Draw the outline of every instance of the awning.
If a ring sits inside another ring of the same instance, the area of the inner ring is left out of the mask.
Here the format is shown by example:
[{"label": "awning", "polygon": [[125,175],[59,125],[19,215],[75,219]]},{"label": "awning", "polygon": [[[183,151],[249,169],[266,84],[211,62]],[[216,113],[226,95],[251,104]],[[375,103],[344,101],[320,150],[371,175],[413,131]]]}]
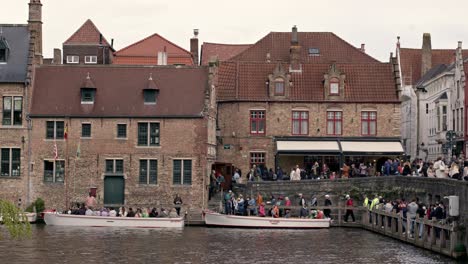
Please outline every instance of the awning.
[{"label": "awning", "polygon": [[287,153],[292,154],[297,153],[301,153],[305,154],[310,153],[340,153],[340,149],[337,141],[277,141],[277,153]]},{"label": "awning", "polygon": [[340,142],[343,154],[348,155],[399,155],[405,152],[404,151],[400,141],[386,141],[382,142],[368,141],[342,141]]}]

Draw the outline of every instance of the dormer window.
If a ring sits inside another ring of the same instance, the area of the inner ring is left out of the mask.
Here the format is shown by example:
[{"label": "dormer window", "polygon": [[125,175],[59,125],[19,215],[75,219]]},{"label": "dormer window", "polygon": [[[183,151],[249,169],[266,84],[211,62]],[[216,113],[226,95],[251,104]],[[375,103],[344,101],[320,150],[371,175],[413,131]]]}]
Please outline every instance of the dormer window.
[{"label": "dormer window", "polygon": [[275,93],[274,91],[275,96],[284,96],[284,79],[282,78],[276,78],[275,81],[274,85],[275,87]]},{"label": "dormer window", "polygon": [[95,89],[86,88],[82,88],[81,91],[81,103],[84,104],[92,104],[94,103],[95,95]]},{"label": "dormer window", "polygon": [[309,56],[320,56],[320,50],[317,48],[309,48],[308,51]]},{"label": "dormer window", "polygon": [[1,37],[0,40],[0,63],[6,63],[8,59],[9,51],[9,47],[7,42],[5,38]]},{"label": "dormer window", "polygon": [[144,99],[144,103],[147,104],[156,104],[156,98],[157,90],[151,89],[146,89],[143,91]]},{"label": "dormer window", "polygon": [[330,95],[339,95],[339,80],[336,78],[332,78],[330,81]]}]

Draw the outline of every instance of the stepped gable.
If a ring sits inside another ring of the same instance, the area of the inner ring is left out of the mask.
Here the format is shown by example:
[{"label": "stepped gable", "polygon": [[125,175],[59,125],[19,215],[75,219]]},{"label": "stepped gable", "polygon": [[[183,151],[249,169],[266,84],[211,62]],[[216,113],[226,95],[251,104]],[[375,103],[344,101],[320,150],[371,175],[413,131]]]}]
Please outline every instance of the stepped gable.
[{"label": "stepped gable", "polygon": [[[346,75],[345,82],[344,101],[349,102],[381,102],[390,103],[399,102],[395,85],[391,63],[336,63],[336,68]],[[269,97],[266,87],[266,83],[269,74],[273,73],[276,63],[236,62],[232,61],[220,63],[219,71],[218,98],[219,101],[255,101],[276,100]],[[279,101],[320,101],[325,102],[324,95],[324,76],[330,68],[330,64],[320,63],[308,63],[302,65],[302,73],[290,72],[292,84],[289,97]],[[288,69],[290,64],[284,64],[283,68]]]},{"label": "stepped gable", "polygon": [[[208,69],[204,67],[181,67],[167,66],[163,67],[99,66],[62,66],[44,65],[37,68],[34,83],[34,91],[31,112],[31,117],[61,117],[65,116],[78,117],[200,117],[204,107],[204,98],[208,80]],[[83,81],[89,74],[96,89],[94,104],[81,105],[81,96],[80,92],[83,85]],[[143,91],[148,88],[148,75],[152,77],[159,90],[156,104],[149,105],[144,103]]]},{"label": "stepped gable", "polygon": [[[340,63],[375,63],[379,61],[357,48],[353,46],[333,33],[329,32],[298,32],[298,43],[301,47],[301,52],[300,57],[302,63],[329,63],[334,61]],[[290,52],[292,32],[272,32],[241,53],[231,59],[235,61],[257,61],[265,62],[269,52],[269,59],[273,62],[277,61],[290,62]],[[309,49],[318,49],[318,56],[309,54]]]},{"label": "stepped gable", "polygon": [[217,57],[219,61],[226,61],[237,55],[252,46],[252,44],[230,44],[212,43],[204,42],[201,48],[201,65],[207,65],[212,57],[215,56]]}]

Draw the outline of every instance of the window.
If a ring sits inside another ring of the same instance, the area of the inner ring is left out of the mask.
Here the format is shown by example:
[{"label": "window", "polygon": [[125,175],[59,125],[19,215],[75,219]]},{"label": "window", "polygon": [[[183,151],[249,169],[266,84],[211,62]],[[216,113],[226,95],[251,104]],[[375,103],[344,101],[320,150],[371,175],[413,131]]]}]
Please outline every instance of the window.
[{"label": "window", "polygon": [[86,138],[90,138],[91,136],[91,124],[87,123],[83,123],[82,126],[82,133],[81,137]]},{"label": "window", "polygon": [[266,164],[265,163],[265,152],[251,152],[250,155],[250,167],[254,166],[252,165],[257,165],[257,166]]},{"label": "window", "polygon": [[144,103],[147,104],[155,104],[156,102],[156,90],[150,89],[146,89],[142,92],[144,92]]},{"label": "window", "polygon": [[97,64],[97,56],[85,56],[85,63],[88,64]]},{"label": "window", "polygon": [[330,135],[341,135],[342,133],[342,112],[340,111],[327,111],[327,134]]},{"label": "window", "polygon": [[308,135],[308,128],[309,116],[307,111],[293,111],[292,114],[292,134],[295,135]]},{"label": "window", "polygon": [[[4,37],[0,37],[0,63],[6,63],[8,59],[9,51],[9,47],[7,42],[5,38]],[[0,34],[1,36],[1,32]]]},{"label": "window", "polygon": [[176,185],[191,185],[192,181],[192,160],[188,160],[176,159],[177,160],[173,160],[173,184]]},{"label": "window", "polygon": [[19,148],[2,148],[0,154],[0,161],[1,159],[0,168],[0,176],[20,177],[20,161],[21,157]]},{"label": "window", "polygon": [[275,90],[274,94],[277,96],[284,96],[285,93],[284,88],[284,79],[280,78],[276,78],[278,79],[275,79],[275,83],[274,84]]},{"label": "window", "polygon": [[138,123],[138,145],[141,146],[159,146],[160,144],[160,124],[158,123]]},{"label": "window", "polygon": [[64,137],[64,121],[46,121],[46,139],[63,139]]},{"label": "window", "polygon": [[339,95],[339,80],[335,78],[334,78],[330,80],[330,95]]},{"label": "window", "polygon": [[63,160],[45,160],[44,163],[44,182],[55,182],[62,183],[64,182],[65,168],[65,161]]},{"label": "window", "polygon": [[361,113],[361,134],[364,136],[375,136],[377,131],[377,125],[376,127],[377,117],[377,113],[374,111],[364,111],[362,112]]},{"label": "window", "polygon": [[140,164],[139,183],[142,184],[157,184],[157,176],[158,170],[157,166],[158,164],[157,160],[150,159],[152,160],[142,159],[144,160],[140,160]]},{"label": "window", "polygon": [[265,116],[265,111],[263,110],[252,110],[250,113],[250,122],[251,134],[260,134],[264,135],[265,133],[265,125],[266,121]]},{"label": "window", "polygon": [[447,129],[447,106],[442,106],[442,127],[443,131],[446,131]]},{"label": "window", "polygon": [[125,124],[117,124],[117,138],[127,138],[127,125]]},{"label": "window", "polygon": [[3,98],[3,117],[2,124],[8,126],[6,125],[11,125],[18,126],[22,125],[22,97],[20,96],[6,96],[4,97]]},{"label": "window", "polygon": [[7,55],[6,57],[7,51],[5,48],[0,48],[0,63],[3,63],[7,61]]},{"label": "window", "polygon": [[92,104],[94,103],[95,95],[95,89],[86,88],[82,88],[81,91],[81,103],[84,104]]},{"label": "window", "polygon": [[121,159],[106,159],[105,162],[105,172],[109,174],[123,174],[123,169],[124,171],[123,164],[123,160]]},{"label": "window", "polygon": [[74,64],[80,63],[79,62],[79,56],[75,56],[74,55],[70,56],[67,56],[67,63]]},{"label": "window", "polygon": [[320,52],[318,48],[309,48],[308,51],[309,56],[319,56],[320,54]]}]

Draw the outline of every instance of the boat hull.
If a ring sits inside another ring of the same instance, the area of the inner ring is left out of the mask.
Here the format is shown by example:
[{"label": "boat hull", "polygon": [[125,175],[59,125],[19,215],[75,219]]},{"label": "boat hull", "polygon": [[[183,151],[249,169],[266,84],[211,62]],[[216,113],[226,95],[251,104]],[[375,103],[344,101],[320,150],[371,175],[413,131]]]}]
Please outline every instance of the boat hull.
[{"label": "boat hull", "polygon": [[[35,223],[37,220],[37,213],[24,213],[24,214],[27,218],[29,223]],[[3,218],[4,217],[0,216],[0,223],[3,222]],[[21,217],[20,215],[20,219],[22,219]]]},{"label": "boat hull", "polygon": [[254,216],[245,216],[225,215],[217,213],[211,212],[205,212],[205,221],[206,225],[212,226],[235,227],[267,228],[295,228],[299,229],[318,228],[329,228],[330,224],[330,219],[311,219],[289,218],[256,217]]},{"label": "boat hull", "polygon": [[44,220],[47,225],[64,226],[78,226],[101,227],[122,227],[145,228],[184,228],[184,219],[180,217],[181,218],[144,218],[122,217],[114,217],[92,216],[74,215],[51,213],[45,213]]}]

